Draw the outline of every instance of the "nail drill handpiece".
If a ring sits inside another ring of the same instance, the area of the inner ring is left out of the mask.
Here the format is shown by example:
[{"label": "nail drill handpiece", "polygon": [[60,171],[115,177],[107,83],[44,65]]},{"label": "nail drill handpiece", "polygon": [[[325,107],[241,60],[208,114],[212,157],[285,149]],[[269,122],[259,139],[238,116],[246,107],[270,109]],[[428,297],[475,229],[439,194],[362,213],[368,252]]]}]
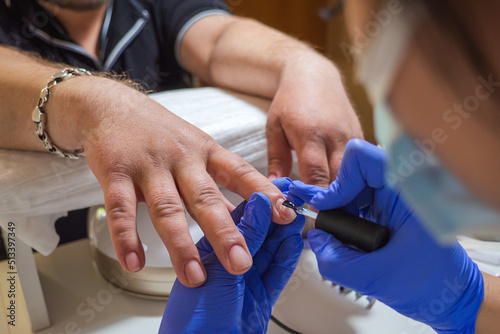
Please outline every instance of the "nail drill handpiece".
[{"label": "nail drill handpiece", "polygon": [[389,241],[389,231],[386,227],[339,209],[325,210],[317,213],[311,210],[298,206],[294,203],[288,200],[283,202],[283,205],[294,210],[297,213],[315,219],[315,228],[322,230],[333,235],[338,240],[346,244],[357,248],[366,252],[372,252],[383,247]]}]

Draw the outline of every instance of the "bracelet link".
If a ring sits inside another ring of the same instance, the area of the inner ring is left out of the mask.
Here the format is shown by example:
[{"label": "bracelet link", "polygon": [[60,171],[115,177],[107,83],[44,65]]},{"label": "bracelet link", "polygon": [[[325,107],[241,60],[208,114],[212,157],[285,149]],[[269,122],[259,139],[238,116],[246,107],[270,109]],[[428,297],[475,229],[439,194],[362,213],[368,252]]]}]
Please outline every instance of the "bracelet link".
[{"label": "bracelet link", "polygon": [[41,91],[37,106],[40,107],[41,107],[47,102],[49,94],[49,90],[47,88],[43,88]]},{"label": "bracelet link", "polygon": [[74,159],[78,159],[84,155],[84,150],[82,149],[75,150],[74,152],[63,152],[55,145],[51,141],[46,131],[47,117],[45,110],[45,105],[48,101],[50,94],[50,89],[67,78],[84,75],[93,75],[88,70],[81,68],[66,68],[52,75],[51,79],[46,86],[41,90],[38,102],[32,113],[32,119],[36,126],[35,133],[43,143],[46,150],[62,158]]},{"label": "bracelet link", "polygon": [[40,123],[42,119],[43,111],[39,108],[41,107],[37,105],[34,109],[32,113],[32,119],[35,124]]}]

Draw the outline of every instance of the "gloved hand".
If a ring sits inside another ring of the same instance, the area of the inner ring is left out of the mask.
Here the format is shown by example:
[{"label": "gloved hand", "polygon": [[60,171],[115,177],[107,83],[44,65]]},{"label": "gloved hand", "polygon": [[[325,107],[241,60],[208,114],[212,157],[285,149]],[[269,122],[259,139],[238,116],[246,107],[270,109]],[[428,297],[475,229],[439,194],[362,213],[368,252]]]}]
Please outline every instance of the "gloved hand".
[{"label": "gloved hand", "polygon": [[457,242],[446,246],[437,243],[421,224],[397,193],[386,185],[384,176],[386,155],[384,151],[364,141],[354,139],[347,144],[337,179],[326,189],[295,182],[290,186],[290,194],[304,200],[319,210],[340,208],[386,226],[390,229],[390,240],[386,246],[372,253],[365,253],[342,244],[331,235],[319,230],[312,230],[307,234],[311,247],[317,258],[320,272],[327,279],[365,295],[374,297],[402,314],[429,325],[441,333],[473,333],[477,314],[482,301],[484,292],[482,275],[475,264]]},{"label": "gloved hand", "polygon": [[[196,244],[207,272],[207,280],[200,288],[187,288],[176,279],[167,304],[160,328],[159,333],[266,333],[273,306],[296,268],[303,248],[303,242],[300,234],[304,225],[304,217],[299,217],[289,225],[279,225],[271,222],[271,205],[267,197],[259,193],[254,193],[248,203],[243,202],[230,214],[243,236],[253,257],[253,266],[243,275],[233,275],[227,272],[219,261],[207,239],[204,237]],[[291,180],[283,178],[272,182],[281,190],[287,190]]]}]

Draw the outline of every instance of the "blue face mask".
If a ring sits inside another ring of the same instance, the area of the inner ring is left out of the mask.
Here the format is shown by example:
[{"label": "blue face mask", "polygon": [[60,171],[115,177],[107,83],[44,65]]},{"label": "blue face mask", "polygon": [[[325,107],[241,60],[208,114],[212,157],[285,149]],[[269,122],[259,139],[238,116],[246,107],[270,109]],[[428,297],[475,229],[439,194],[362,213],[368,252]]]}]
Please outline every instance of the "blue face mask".
[{"label": "blue face mask", "polygon": [[375,129],[379,143],[384,145],[387,150],[389,157],[386,177],[389,184],[399,190],[406,201],[414,211],[435,235],[445,240],[459,234],[472,234],[476,236],[489,237],[493,235],[500,236],[500,212],[483,203],[440,163],[437,157],[408,135],[401,129],[394,119],[388,104],[382,103],[377,105],[374,111]]}]

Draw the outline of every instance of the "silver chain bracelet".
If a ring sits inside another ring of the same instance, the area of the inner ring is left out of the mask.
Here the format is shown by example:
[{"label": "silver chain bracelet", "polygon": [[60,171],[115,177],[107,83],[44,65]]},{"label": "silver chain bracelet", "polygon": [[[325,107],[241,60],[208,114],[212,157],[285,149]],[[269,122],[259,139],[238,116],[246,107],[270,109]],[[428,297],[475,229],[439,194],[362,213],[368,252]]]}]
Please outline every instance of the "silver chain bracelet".
[{"label": "silver chain bracelet", "polygon": [[63,152],[55,145],[51,141],[46,131],[47,117],[45,106],[49,98],[50,92],[51,89],[60,82],[68,78],[84,75],[92,75],[90,72],[82,68],[64,68],[63,70],[52,75],[51,79],[46,86],[46,87],[42,89],[40,95],[37,105],[34,109],[32,115],[32,119],[36,126],[36,130],[35,132],[38,137],[44,144],[45,149],[54,154],[62,158],[74,159],[78,159],[84,155],[82,148],[73,152]]}]

